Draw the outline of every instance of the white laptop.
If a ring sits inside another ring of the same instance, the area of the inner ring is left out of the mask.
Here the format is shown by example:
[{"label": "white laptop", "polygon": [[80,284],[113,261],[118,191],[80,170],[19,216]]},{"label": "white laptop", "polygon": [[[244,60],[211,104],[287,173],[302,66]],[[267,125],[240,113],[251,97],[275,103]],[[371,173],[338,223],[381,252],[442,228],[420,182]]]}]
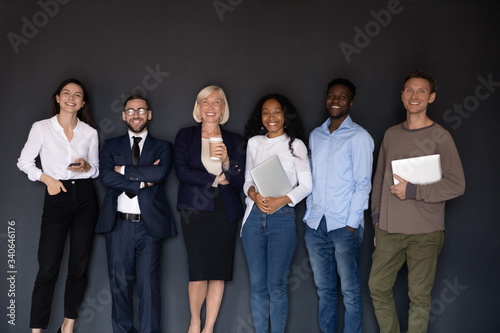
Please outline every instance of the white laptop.
[{"label": "white laptop", "polygon": [[264,197],[280,197],[285,195],[290,192],[293,188],[277,155],[274,155],[269,158],[252,169],[250,173],[257,187],[259,193]]},{"label": "white laptop", "polygon": [[[440,158],[439,154],[395,160],[391,161],[393,174],[396,174],[402,178],[414,184],[421,185],[430,184],[439,181],[442,177],[442,172]],[[393,178],[395,186],[400,182],[394,178]]]}]

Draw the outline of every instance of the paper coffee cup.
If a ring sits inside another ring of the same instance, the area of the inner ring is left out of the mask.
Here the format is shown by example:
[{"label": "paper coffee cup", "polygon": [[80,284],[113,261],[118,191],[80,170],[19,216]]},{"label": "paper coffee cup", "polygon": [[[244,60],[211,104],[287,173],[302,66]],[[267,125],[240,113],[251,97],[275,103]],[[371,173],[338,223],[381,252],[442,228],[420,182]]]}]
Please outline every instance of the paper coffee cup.
[{"label": "paper coffee cup", "polygon": [[215,156],[212,156],[213,152],[213,149],[219,144],[223,142],[223,139],[219,137],[211,137],[210,139],[209,137],[209,142],[210,158],[213,160],[220,160],[220,158]]}]

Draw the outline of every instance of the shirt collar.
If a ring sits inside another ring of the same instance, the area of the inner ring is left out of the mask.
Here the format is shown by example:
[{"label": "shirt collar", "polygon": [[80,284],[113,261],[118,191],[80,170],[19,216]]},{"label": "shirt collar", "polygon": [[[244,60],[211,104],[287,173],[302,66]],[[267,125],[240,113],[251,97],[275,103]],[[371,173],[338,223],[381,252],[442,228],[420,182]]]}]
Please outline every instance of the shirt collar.
[{"label": "shirt collar", "polygon": [[[352,128],[354,123],[351,118],[349,114],[344,120],[336,131],[333,132],[343,131],[341,130]],[[323,131],[327,132],[328,134],[332,134],[334,133],[330,133],[329,127],[331,119],[332,118],[328,118],[323,124],[322,127]]]},{"label": "shirt collar", "polygon": [[[54,130],[62,132],[64,132],[64,130],[62,126],[60,124],[57,119],[58,115],[57,114],[50,118],[50,120],[51,124],[54,129]],[[80,120],[81,119],[77,118],[77,124],[73,130],[75,132],[77,132],[80,126]]]},{"label": "shirt collar", "polygon": [[128,131],[129,138],[132,142],[132,137],[140,137],[143,139],[141,140],[143,143],[148,134],[148,132],[147,130],[140,134],[138,134],[134,133],[129,130]]}]

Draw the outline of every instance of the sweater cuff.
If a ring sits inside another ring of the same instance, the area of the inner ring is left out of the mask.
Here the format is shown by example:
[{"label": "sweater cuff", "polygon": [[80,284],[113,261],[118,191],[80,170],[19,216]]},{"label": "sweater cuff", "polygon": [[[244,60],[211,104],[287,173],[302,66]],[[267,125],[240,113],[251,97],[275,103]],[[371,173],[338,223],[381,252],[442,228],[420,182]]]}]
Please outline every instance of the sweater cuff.
[{"label": "sweater cuff", "polygon": [[406,188],[405,194],[406,200],[414,200],[416,199],[417,191],[417,185],[412,183],[408,182]]},{"label": "sweater cuff", "polygon": [[289,206],[293,207],[297,204],[297,200],[296,199],[291,193],[290,191],[286,196],[290,197],[288,198],[293,202],[287,205],[289,205]]},{"label": "sweater cuff", "polygon": [[376,223],[380,223],[379,222],[380,213],[373,213],[372,216],[372,224],[375,225]]}]

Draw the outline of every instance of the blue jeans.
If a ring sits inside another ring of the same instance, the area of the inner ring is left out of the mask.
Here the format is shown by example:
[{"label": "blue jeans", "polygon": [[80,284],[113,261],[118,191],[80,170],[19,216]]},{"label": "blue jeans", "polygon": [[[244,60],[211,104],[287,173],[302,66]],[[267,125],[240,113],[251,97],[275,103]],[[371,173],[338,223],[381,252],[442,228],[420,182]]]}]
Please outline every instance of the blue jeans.
[{"label": "blue jeans", "polygon": [[330,333],[337,332],[337,292],[338,276],[340,277],[343,300],[345,307],[344,332],[362,332],[362,301],[360,275],[358,264],[359,249],[362,241],[363,231],[361,225],[353,234],[345,227],[327,232],[325,216],[323,217],[317,230],[312,229],[306,225],[305,240],[308,251],[319,298],[319,325],[322,333]]},{"label": "blue jeans", "polygon": [[286,205],[271,215],[261,212],[255,204],[244,225],[242,232],[242,241],[250,273],[251,291],[251,302],[252,314],[256,333],[269,333],[269,318],[271,323],[271,333],[281,333],[285,331],[288,313],[288,279],[291,262],[293,258],[297,243],[294,209]]}]

